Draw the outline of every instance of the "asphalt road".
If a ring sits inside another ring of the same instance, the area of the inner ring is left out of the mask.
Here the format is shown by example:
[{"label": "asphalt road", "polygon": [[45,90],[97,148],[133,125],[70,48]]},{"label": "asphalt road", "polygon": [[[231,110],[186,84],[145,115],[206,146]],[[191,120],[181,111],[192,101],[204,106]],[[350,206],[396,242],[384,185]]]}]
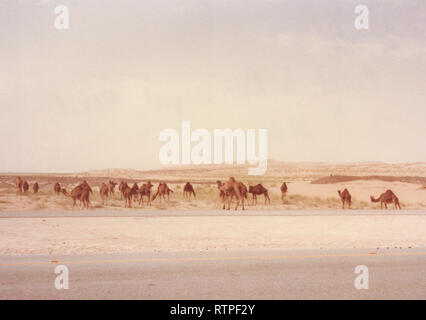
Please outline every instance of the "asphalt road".
[{"label": "asphalt road", "polygon": [[[51,256],[0,257],[0,299],[426,299],[426,249],[392,249],[301,250],[242,252],[162,253],[114,255],[66,256],[61,257]],[[65,265],[69,272],[69,289],[55,289],[55,268],[59,265]],[[355,288],[355,280],[359,275],[354,272],[357,265],[364,265],[368,267],[368,289],[359,290]]]},{"label": "asphalt road", "polygon": [[96,209],[98,210],[81,210],[79,209],[71,210],[19,211],[0,211],[0,218],[24,218],[69,217],[157,217],[204,216],[228,216],[232,215],[237,216],[370,216],[375,215],[392,216],[399,215],[408,216],[415,215],[426,216],[426,210],[422,209],[416,210],[395,210],[391,209],[385,210],[355,210],[357,209],[343,210],[339,209],[331,210],[318,209],[294,210],[285,209],[281,210],[265,210],[259,209],[257,210],[249,208],[248,210],[189,210],[160,210],[146,207],[144,208],[134,208],[130,209],[120,208],[120,210]]}]

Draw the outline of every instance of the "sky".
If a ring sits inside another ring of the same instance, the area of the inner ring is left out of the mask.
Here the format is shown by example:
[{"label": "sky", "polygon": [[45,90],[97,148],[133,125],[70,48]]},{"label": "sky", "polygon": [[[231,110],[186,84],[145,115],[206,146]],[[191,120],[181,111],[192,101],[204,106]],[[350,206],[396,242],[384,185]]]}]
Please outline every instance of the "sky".
[{"label": "sky", "polygon": [[[154,169],[162,167],[158,154],[163,143],[158,140],[161,130],[169,127],[180,131],[182,120],[191,121],[191,128],[222,129],[268,129],[268,158],[285,161],[355,162],[364,161],[407,162],[426,161],[425,134],[426,102],[426,0],[324,0],[167,0],[163,1],[99,0],[1,0],[0,5],[0,172],[74,172],[110,168]],[[61,4],[69,7],[70,25],[68,30],[56,30],[54,7]],[[355,6],[365,4],[369,10],[369,30],[357,30],[354,26]]]}]

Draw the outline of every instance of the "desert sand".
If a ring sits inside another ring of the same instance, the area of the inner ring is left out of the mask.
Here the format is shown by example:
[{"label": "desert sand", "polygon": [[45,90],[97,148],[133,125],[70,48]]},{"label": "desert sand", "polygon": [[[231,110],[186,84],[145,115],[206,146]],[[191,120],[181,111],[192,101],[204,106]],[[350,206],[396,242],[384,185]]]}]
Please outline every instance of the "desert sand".
[{"label": "desert sand", "polygon": [[[425,179],[426,163],[392,165],[379,163],[342,165],[273,163],[267,175],[260,177],[244,176],[239,168],[222,167],[170,169],[145,172],[133,170],[107,170],[76,174],[19,174],[31,184],[38,180],[40,188],[39,194],[18,195],[12,181],[17,174],[3,174],[0,179],[0,255],[51,254],[55,255],[93,253],[225,250],[278,249],[365,248],[426,247],[426,189],[422,183]],[[149,179],[154,181],[154,191],[159,181],[166,181],[174,191],[169,202],[155,200],[152,206],[133,204],[133,208],[125,208],[117,189],[114,198],[102,205],[99,193],[99,186],[110,179],[125,180],[130,184],[134,182],[143,183]],[[258,205],[254,206],[250,202],[246,207],[250,211],[226,211],[227,216],[214,214],[222,207],[215,181],[219,179],[223,180],[232,175],[250,186],[260,182],[269,190],[272,205],[265,205],[263,196],[258,196]],[[72,209],[72,199],[64,195],[54,195],[53,184],[57,181],[69,191],[83,179],[87,179],[94,191],[90,210]],[[378,196],[387,189],[392,189],[399,198],[404,211],[396,211],[391,204],[388,210],[380,210],[380,203],[371,203],[370,195]],[[353,195],[352,210],[340,211],[341,202],[336,190],[348,188]],[[141,213],[141,217],[91,217],[91,212],[101,212],[105,211]],[[188,200],[183,198],[183,185],[187,180],[193,183],[197,198]],[[19,217],[25,211],[53,213],[42,217]],[[79,213],[80,217],[54,217],[55,211],[65,211]],[[281,202],[280,185],[286,180],[289,190],[285,199]],[[193,216],[175,216],[169,213],[196,211]],[[303,209],[309,214],[293,215]],[[351,178],[342,177],[343,173]],[[162,212],[156,217],[155,212]]]}]

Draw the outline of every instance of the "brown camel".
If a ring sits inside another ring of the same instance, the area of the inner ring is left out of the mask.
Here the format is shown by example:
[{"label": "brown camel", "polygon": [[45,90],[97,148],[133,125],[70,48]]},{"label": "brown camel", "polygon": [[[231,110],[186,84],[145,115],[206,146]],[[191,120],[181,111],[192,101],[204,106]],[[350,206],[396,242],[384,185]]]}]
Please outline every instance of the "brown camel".
[{"label": "brown camel", "polygon": [[184,187],[183,190],[184,198],[188,198],[188,199],[193,195],[195,199],[196,195],[194,189],[190,182],[187,182]]},{"label": "brown camel", "polygon": [[[248,190],[246,186],[242,182],[238,182],[238,186],[240,191],[241,196],[248,201]],[[221,180],[217,180],[216,183],[219,191],[219,195],[223,202],[226,195],[223,189],[222,188],[225,184],[226,183],[219,181]],[[231,193],[231,202],[235,194],[233,193]],[[224,206],[223,209],[225,209]]]},{"label": "brown camel", "polygon": [[116,187],[117,183],[111,180],[110,180],[108,184],[109,196],[112,199],[114,199],[115,189],[115,185]]},{"label": "brown camel", "polygon": [[173,194],[173,190],[172,190],[168,187],[166,183],[162,182],[158,185],[157,192],[153,195],[152,200],[153,201],[155,200],[158,195],[160,199],[160,204],[162,197],[165,201],[165,197],[167,194],[167,202],[169,202],[170,193],[172,192]]},{"label": "brown camel", "polygon": [[139,189],[139,185],[138,187],[137,183],[134,183],[132,187],[132,197],[134,202],[138,201],[137,200],[138,193]]},{"label": "brown camel", "polygon": [[27,193],[29,189],[29,185],[27,181],[24,181],[22,187],[24,193]]},{"label": "brown camel", "polygon": [[249,186],[249,190],[248,192],[252,194],[253,205],[256,205],[257,203],[257,195],[262,195],[263,193],[265,200],[265,204],[266,204],[268,200],[270,205],[270,199],[268,194],[268,190],[261,185],[263,184],[258,184],[255,186]]},{"label": "brown camel", "polygon": [[392,190],[388,189],[388,190],[380,195],[379,198],[376,199],[372,196],[370,196],[372,202],[380,202],[381,204],[381,209],[383,209],[383,203],[386,209],[387,209],[387,204],[394,203],[395,207],[395,209],[401,209],[401,208],[398,197],[394,194]]},{"label": "brown camel", "polygon": [[219,195],[223,202],[223,198],[225,197],[225,193],[222,189],[222,186],[225,184],[219,180],[217,180],[216,183],[219,191]]},{"label": "brown camel", "polygon": [[123,186],[122,193],[125,203],[125,207],[131,208],[132,197],[138,196],[137,195],[138,189],[133,188],[135,187],[130,188],[126,182]]},{"label": "brown camel", "polygon": [[121,181],[119,185],[119,188],[118,188],[120,192],[120,199],[122,200],[124,195],[123,193],[125,189],[128,189],[125,187],[128,187],[127,182]]},{"label": "brown camel", "polygon": [[347,189],[345,188],[342,193],[341,190],[338,190],[338,193],[341,199],[342,203],[342,209],[344,209],[345,203],[348,203],[348,207],[350,210],[351,204],[351,195]]},{"label": "brown camel", "polygon": [[83,182],[74,188],[71,192],[70,196],[73,200],[73,208],[75,207],[77,198],[79,201],[80,199],[80,205],[82,204],[84,208],[89,209],[90,199],[90,193],[94,193],[93,192],[91,188],[88,184],[86,180],[83,181]]},{"label": "brown camel", "polygon": [[37,194],[39,190],[39,186],[37,182],[36,181],[33,185],[33,190],[34,194]]},{"label": "brown camel", "polygon": [[283,202],[284,200],[284,199],[288,190],[288,188],[285,182],[283,182],[280,188],[281,192],[281,198]]},{"label": "brown camel", "polygon": [[22,193],[23,180],[22,179],[20,176],[16,177],[15,182],[15,183],[18,190],[18,193]]},{"label": "brown camel", "polygon": [[[244,199],[247,195],[246,191],[247,189],[244,184],[241,183],[236,181],[234,177],[230,177],[228,181],[222,184],[221,185],[219,189],[222,192],[220,193],[223,201],[223,209],[225,209],[225,203],[227,199],[228,201],[228,206],[227,210],[230,210],[230,204],[233,197],[235,196],[237,200],[237,204],[236,205],[235,210],[237,210],[241,199],[242,201],[242,210],[245,210],[244,205]],[[218,185],[219,187],[219,183],[218,181]]]},{"label": "brown camel", "polygon": [[153,185],[150,180],[149,182],[148,180],[147,184],[143,184],[139,189],[139,191],[138,191],[140,196],[139,205],[143,204],[143,196],[147,196],[148,200],[148,204],[151,205],[151,189],[153,186]]},{"label": "brown camel", "polygon": [[107,203],[109,191],[107,184],[103,183],[102,184],[100,188],[100,195],[102,200],[102,204],[103,206],[106,202]]},{"label": "brown camel", "polygon": [[57,181],[54,186],[54,190],[55,194],[59,195],[61,191],[61,186]]}]

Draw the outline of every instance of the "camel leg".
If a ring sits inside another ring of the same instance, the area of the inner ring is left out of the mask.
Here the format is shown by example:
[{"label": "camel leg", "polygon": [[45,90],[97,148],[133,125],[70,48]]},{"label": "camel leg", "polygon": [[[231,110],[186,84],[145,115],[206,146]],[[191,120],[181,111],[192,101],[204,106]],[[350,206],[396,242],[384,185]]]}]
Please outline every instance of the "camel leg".
[{"label": "camel leg", "polygon": [[239,205],[240,199],[240,198],[237,194],[236,199],[237,197],[237,203],[235,209],[236,210],[237,210]]},{"label": "camel leg", "polygon": [[265,205],[268,199],[269,205],[270,203],[270,198],[268,194],[269,193],[265,193]]}]

